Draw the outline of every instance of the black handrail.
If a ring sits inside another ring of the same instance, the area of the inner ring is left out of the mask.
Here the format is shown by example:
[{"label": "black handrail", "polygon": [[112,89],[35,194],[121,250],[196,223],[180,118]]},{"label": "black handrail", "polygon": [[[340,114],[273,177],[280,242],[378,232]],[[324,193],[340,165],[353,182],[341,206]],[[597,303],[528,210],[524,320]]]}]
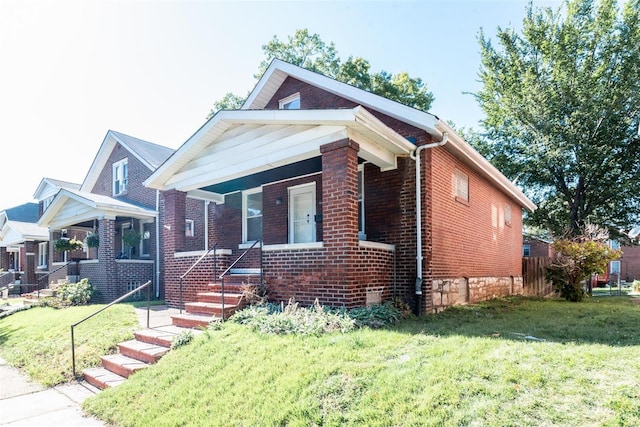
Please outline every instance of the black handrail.
[{"label": "black handrail", "polygon": [[216,271],[217,257],[217,243],[214,243],[213,247],[211,247],[203,254],[199,258],[183,275],[179,279],[179,313],[182,314],[183,306],[183,288],[182,281],[195,267],[198,264],[213,250],[214,254],[214,260],[213,265],[214,275]]},{"label": "black handrail", "polygon": [[253,244],[240,255],[218,278],[221,280],[221,294],[222,316],[222,321],[226,320],[225,319],[225,299],[224,282],[224,278],[237,263],[252,249],[260,242],[260,284],[262,287],[263,281],[262,264],[262,240],[255,240]]},{"label": "black handrail", "polygon": [[37,286],[37,297],[39,300],[40,294],[39,295],[40,290],[40,283],[43,278],[45,278],[67,266],[74,261],[67,261],[67,262],[60,266],[54,270],[47,273],[37,278],[36,282]]},{"label": "black handrail", "polygon": [[89,315],[77,322],[71,325],[72,365],[73,376],[75,379],[76,375],[75,350],[74,330],[75,326],[76,326],[91,318],[115,304],[120,302],[132,295],[147,287],[147,328],[149,328],[150,320],[149,318],[150,314],[150,302],[151,286],[152,282],[150,279],[149,281],[135,289],[120,297],[115,300],[92,314]]}]

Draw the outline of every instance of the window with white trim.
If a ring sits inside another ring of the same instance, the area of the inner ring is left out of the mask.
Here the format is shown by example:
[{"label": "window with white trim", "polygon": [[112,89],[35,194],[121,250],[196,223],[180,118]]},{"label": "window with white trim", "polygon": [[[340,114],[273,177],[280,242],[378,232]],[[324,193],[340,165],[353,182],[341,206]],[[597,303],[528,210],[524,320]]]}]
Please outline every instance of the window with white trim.
[{"label": "window with white trim", "polygon": [[194,237],[195,235],[195,229],[194,220],[190,219],[186,219],[185,222],[185,236],[188,237]]},{"label": "window with white trim", "polygon": [[126,158],[114,163],[112,167],[113,177],[113,195],[116,196],[124,193],[127,191],[128,183],[128,159]]},{"label": "window with white trim", "polygon": [[468,202],[469,198],[469,182],[468,175],[458,170],[455,170],[454,175],[454,194],[457,200]]},{"label": "window with white trim", "polygon": [[263,239],[262,238],[262,189],[259,188],[243,191],[242,195],[243,223],[243,242],[251,242]]},{"label": "window with white trim", "polygon": [[301,108],[300,99],[300,93],[296,93],[289,96],[279,101],[279,109],[288,110],[297,110]]},{"label": "window with white trim", "polygon": [[609,243],[610,248],[614,250],[616,250],[620,249],[620,242],[617,240],[610,240]]},{"label": "window with white trim", "polygon": [[47,198],[43,201],[43,211],[45,211],[50,205],[54,198],[54,196],[51,196]]},{"label": "window with white trim", "polygon": [[42,242],[38,244],[38,267],[46,267],[48,264],[48,242]]}]

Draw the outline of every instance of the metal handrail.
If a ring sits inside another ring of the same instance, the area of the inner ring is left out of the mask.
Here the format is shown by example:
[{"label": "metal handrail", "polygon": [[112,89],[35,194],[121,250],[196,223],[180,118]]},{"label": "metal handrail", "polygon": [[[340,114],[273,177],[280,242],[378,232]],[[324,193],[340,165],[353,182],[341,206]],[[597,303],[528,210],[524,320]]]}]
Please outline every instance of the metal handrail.
[{"label": "metal handrail", "polygon": [[80,324],[107,309],[113,305],[118,303],[122,301],[132,295],[147,287],[147,328],[149,328],[150,320],[150,302],[151,286],[152,282],[150,279],[149,281],[135,289],[120,297],[115,300],[92,314],[89,315],[77,322],[71,325],[72,366],[73,376],[75,379],[76,375],[75,350],[74,330],[75,326]]},{"label": "metal handrail", "polygon": [[213,247],[211,247],[203,254],[195,262],[179,279],[179,313],[182,314],[183,306],[183,288],[182,281],[195,267],[198,264],[213,250],[214,254],[214,259],[213,263],[214,275],[216,271],[217,257],[217,243],[214,243]]},{"label": "metal handrail", "polygon": [[37,278],[36,282],[37,286],[37,296],[38,300],[40,296],[39,291],[40,293],[40,283],[42,279],[48,277],[52,274],[62,269],[63,268],[68,266],[72,261],[67,261],[67,262],[60,266],[54,270],[47,273]]},{"label": "metal handrail", "polygon": [[225,319],[225,299],[224,282],[224,278],[237,263],[252,249],[260,242],[260,284],[263,285],[262,260],[262,239],[253,242],[253,244],[240,255],[218,278],[221,280],[221,294],[222,316],[222,321],[226,320]]}]

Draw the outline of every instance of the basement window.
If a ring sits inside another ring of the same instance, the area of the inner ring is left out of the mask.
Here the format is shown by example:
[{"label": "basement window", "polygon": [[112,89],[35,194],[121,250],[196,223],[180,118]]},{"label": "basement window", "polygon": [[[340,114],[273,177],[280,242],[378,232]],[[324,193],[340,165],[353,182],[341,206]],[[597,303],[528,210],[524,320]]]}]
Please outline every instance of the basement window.
[{"label": "basement window", "polygon": [[301,108],[300,99],[300,93],[296,93],[292,95],[280,100],[279,103],[279,108],[285,110],[297,110]]}]

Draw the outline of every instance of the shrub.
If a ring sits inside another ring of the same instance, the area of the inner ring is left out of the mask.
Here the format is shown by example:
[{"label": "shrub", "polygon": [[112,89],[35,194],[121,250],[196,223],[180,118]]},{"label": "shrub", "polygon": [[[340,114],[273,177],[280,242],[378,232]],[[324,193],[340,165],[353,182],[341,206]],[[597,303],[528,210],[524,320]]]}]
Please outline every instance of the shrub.
[{"label": "shrub", "polygon": [[83,305],[87,303],[93,294],[94,290],[88,279],[85,278],[80,280],[80,282],[74,283],[70,283],[66,282],[60,285],[57,289],[57,293],[56,298],[65,306],[70,306]]},{"label": "shrub", "polygon": [[271,304],[252,306],[235,314],[230,319],[235,322],[246,325],[255,331],[262,334],[276,334],[319,335],[339,331],[344,333],[353,330],[356,322],[344,313],[327,311],[316,301],[314,305],[307,308],[301,307],[292,299],[285,307]]},{"label": "shrub", "polygon": [[634,280],[632,283],[632,292],[640,292],[640,280]]},{"label": "shrub", "polygon": [[373,328],[380,328],[392,323],[399,321],[402,317],[400,310],[394,306],[393,302],[387,302],[380,305],[374,305],[367,307],[360,307],[349,310],[347,313],[355,322],[358,327],[362,327],[365,326]]},{"label": "shrub", "polygon": [[171,349],[175,349],[184,346],[188,344],[193,340],[194,336],[192,331],[188,330],[183,330],[175,337],[174,338],[171,343]]}]

